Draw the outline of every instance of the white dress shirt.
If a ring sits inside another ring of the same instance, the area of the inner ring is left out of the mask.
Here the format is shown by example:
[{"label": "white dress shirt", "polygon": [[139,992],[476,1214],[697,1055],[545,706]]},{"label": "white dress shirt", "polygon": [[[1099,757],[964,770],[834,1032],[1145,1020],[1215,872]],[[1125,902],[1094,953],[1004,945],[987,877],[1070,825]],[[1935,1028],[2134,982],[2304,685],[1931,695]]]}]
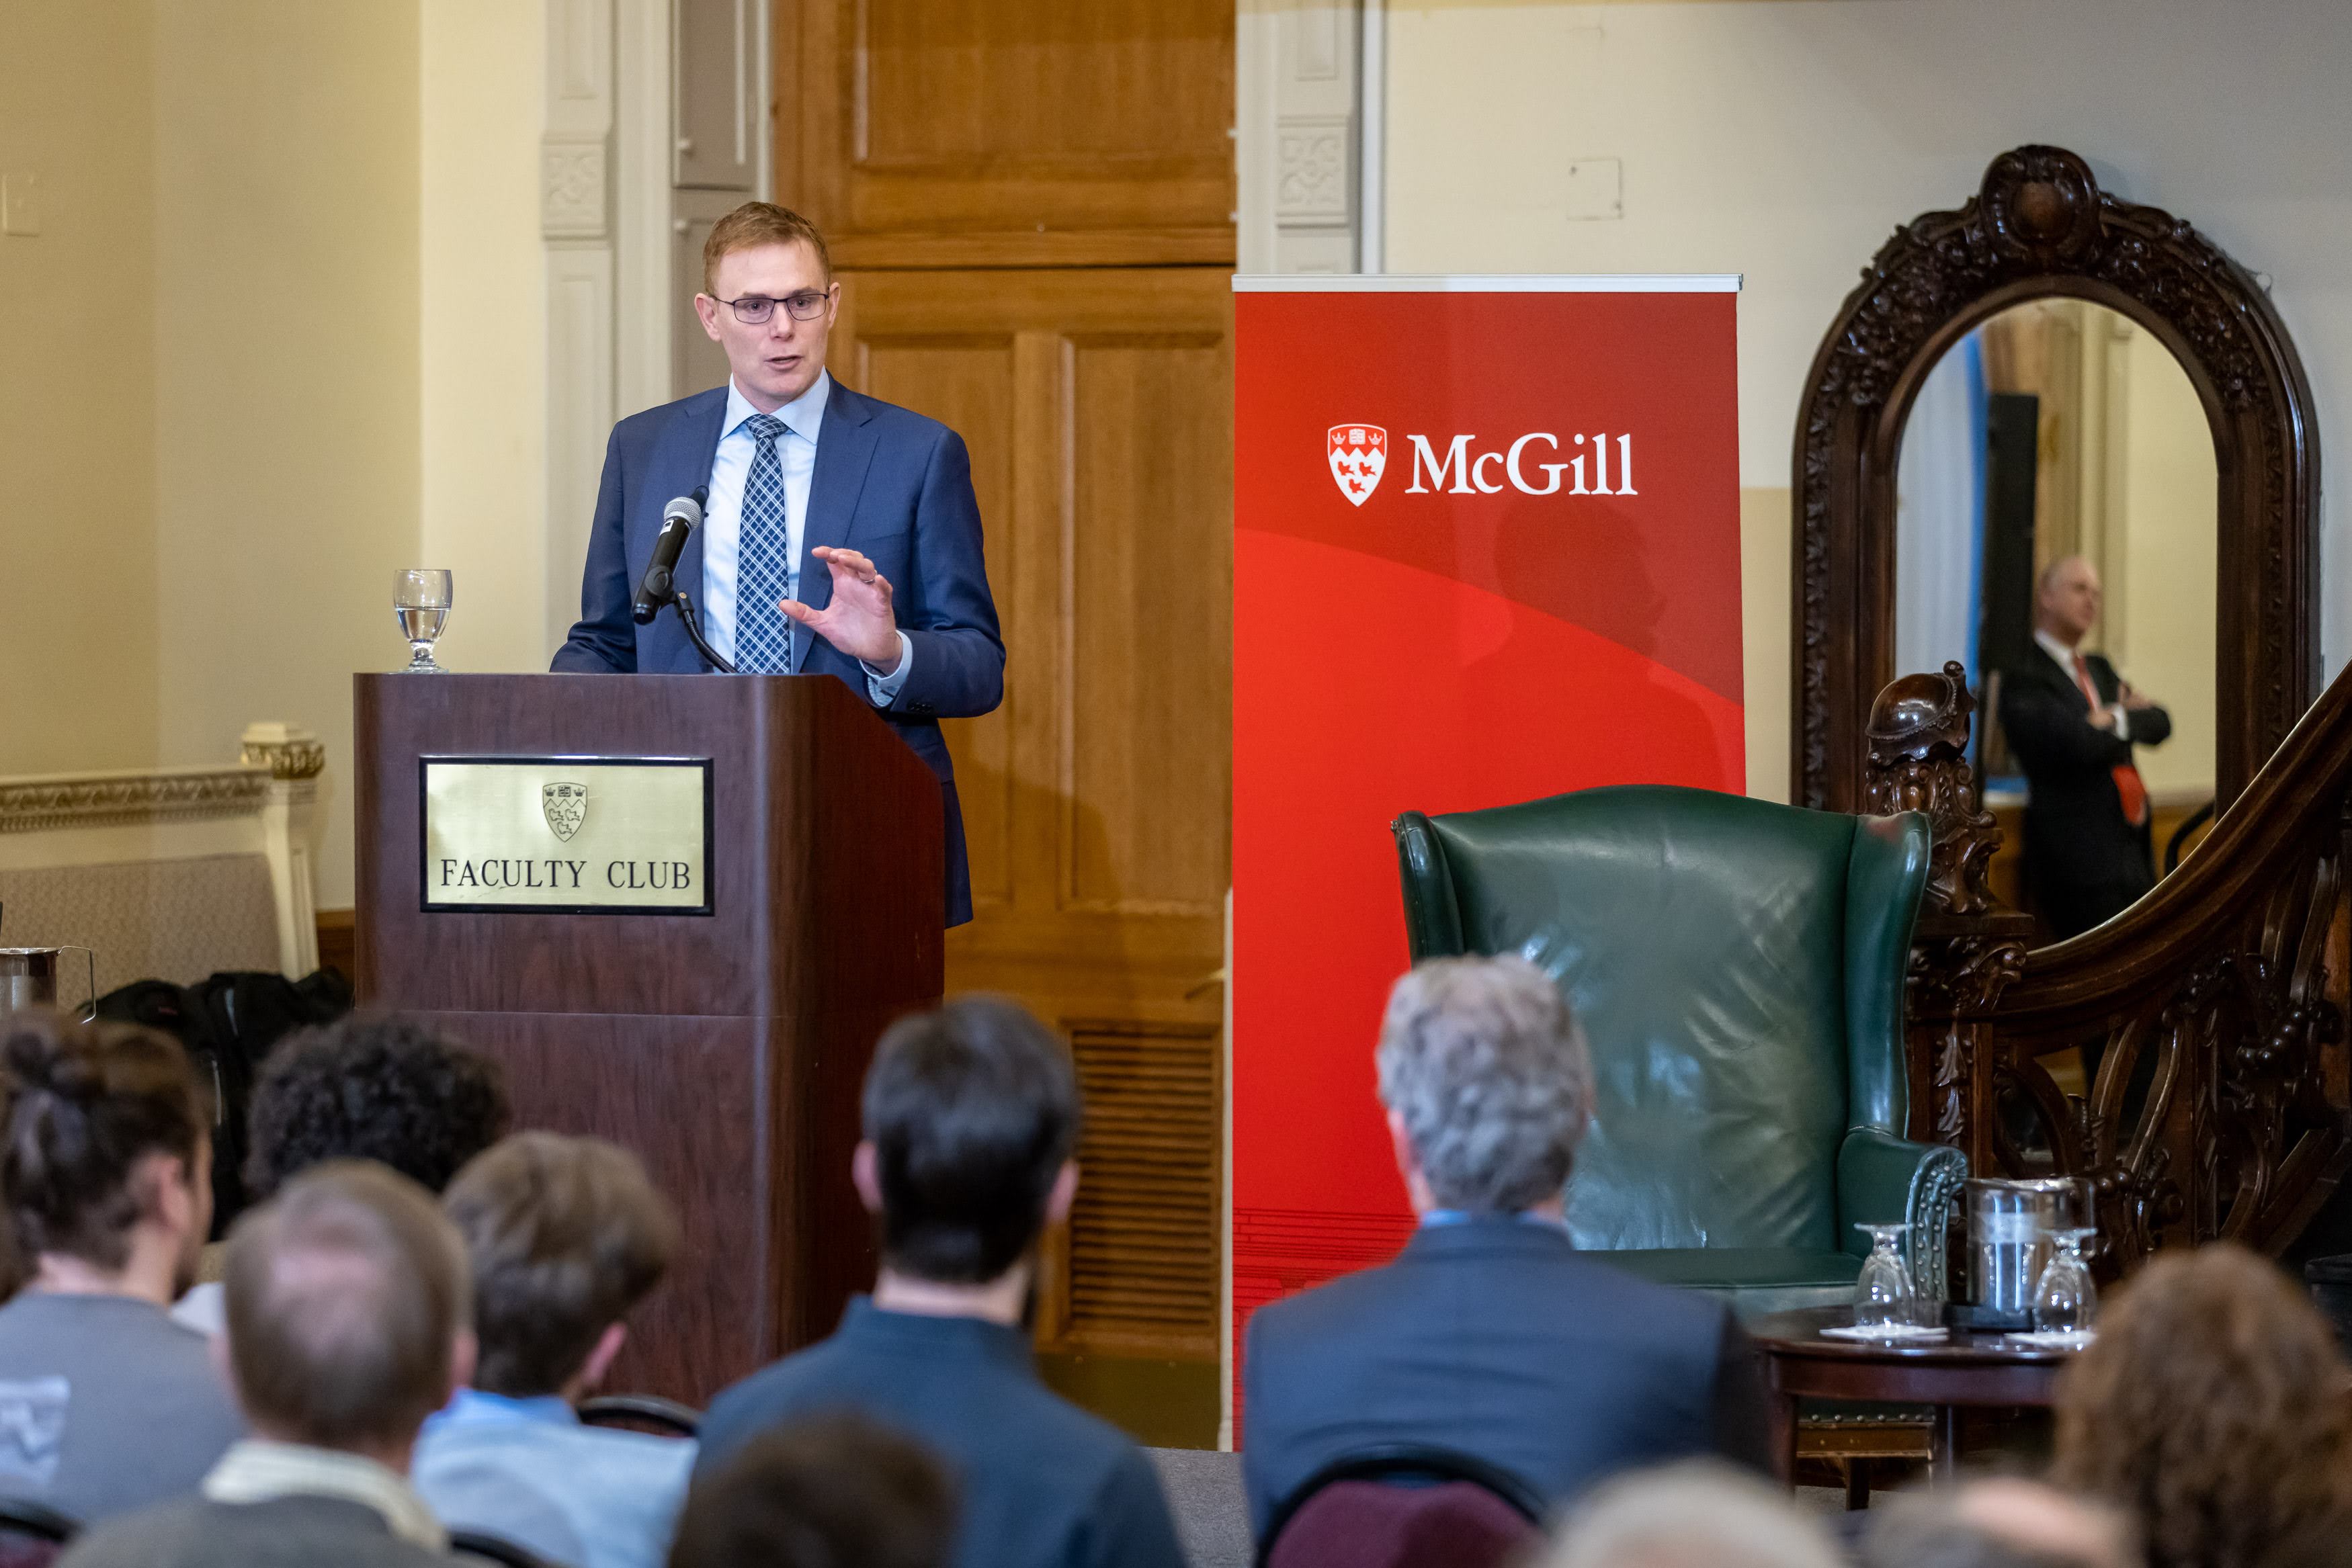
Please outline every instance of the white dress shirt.
[{"label": "white dress shirt", "polygon": [[[718,653],[731,662],[735,654],[742,500],[758,443],[746,423],[759,413],[730,378],[721,434],[713,460],[704,513],[702,623],[706,637]],[[785,496],[786,598],[800,600],[799,574],[816,452],[832,382],[823,370],[805,392],[774,411],[788,429],[775,443]],[[898,664],[887,676],[866,664],[869,701],[886,707],[905,683],[912,664],[912,642],[900,631]]]},{"label": "white dress shirt", "polygon": [[[2036,643],[2079,685],[2077,650],[2069,647],[2047,631],[2037,628],[2034,633]],[[2129,711],[2118,704],[2107,706],[2105,711],[2112,716],[2112,732],[2119,738],[2129,740]],[[2079,667],[2087,672],[2086,662]]]}]

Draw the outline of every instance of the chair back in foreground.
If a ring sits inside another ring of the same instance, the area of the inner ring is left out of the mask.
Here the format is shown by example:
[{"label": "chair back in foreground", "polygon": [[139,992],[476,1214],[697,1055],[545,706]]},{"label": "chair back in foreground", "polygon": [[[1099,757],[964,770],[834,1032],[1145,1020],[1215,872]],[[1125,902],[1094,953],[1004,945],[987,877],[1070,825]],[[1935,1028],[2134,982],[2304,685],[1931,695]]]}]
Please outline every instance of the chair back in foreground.
[{"label": "chair back in foreground", "polygon": [[0,1568],[47,1568],[62,1555],[66,1546],[80,1532],[79,1521],[36,1500],[0,1497]]},{"label": "chair back in foreground", "polygon": [[498,1535],[473,1530],[454,1530],[449,1532],[449,1554],[461,1562],[469,1560],[497,1564],[499,1568],[555,1568],[548,1561],[520,1545]]},{"label": "chair back in foreground", "polygon": [[577,1411],[582,1423],[592,1427],[645,1431],[658,1436],[694,1439],[698,1434],[703,1412],[681,1402],[656,1396],[619,1394],[593,1396],[581,1403]]},{"label": "chair back in foreground", "polygon": [[1276,1508],[1258,1550],[1257,1568],[1492,1568],[1507,1561],[1540,1534],[1541,1498],[1525,1480],[1475,1457],[1433,1446],[1396,1446],[1344,1457],[1317,1472]]},{"label": "chair back in foreground", "polygon": [[1726,1293],[1743,1315],[1845,1300],[1869,1245],[1853,1222],[1911,1222],[1910,1256],[1923,1290],[1941,1291],[1945,1209],[1966,1173],[1963,1155],[1904,1140],[1908,1108],[1903,1034],[1904,976],[1929,859],[1929,825],[1920,813],[1874,819],[1814,811],[1695,789],[1636,785],[1591,789],[1517,805],[1432,817],[1408,811],[1395,824],[1412,956],[1518,954],[1544,968],[1567,996],[1589,1040],[1597,1085],[1593,1121],[1570,1180],[1568,1220],[1579,1248],[1613,1252],[1647,1278]]}]

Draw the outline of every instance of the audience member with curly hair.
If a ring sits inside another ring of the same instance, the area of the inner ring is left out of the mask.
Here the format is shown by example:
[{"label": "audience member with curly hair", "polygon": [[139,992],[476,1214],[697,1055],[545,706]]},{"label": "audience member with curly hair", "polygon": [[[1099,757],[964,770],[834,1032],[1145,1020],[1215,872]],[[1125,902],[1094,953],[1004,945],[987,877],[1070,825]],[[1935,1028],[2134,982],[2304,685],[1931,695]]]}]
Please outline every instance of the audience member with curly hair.
[{"label": "audience member with curly hair", "polygon": [[[296,1174],[334,1159],[362,1159],[381,1163],[439,1196],[463,1166],[506,1134],[511,1114],[499,1065],[417,1021],[384,1015],[355,1014],[288,1037],[271,1051],[251,1100],[246,1183],[255,1202],[266,1200]],[[217,1287],[205,1284],[188,1293],[173,1313],[178,1322],[212,1334],[222,1332],[222,1310]]]},{"label": "audience member with curly hair", "polygon": [[2058,1397],[2056,1480],[2134,1515],[2151,1568],[2250,1568],[2291,1539],[2352,1527],[2352,1379],[2326,1320],[2279,1269],[2235,1244],[2216,1244],[2198,1250],[2160,1254],[2129,1281],[2100,1322],[2098,1338],[2063,1375]]},{"label": "audience member with curly hair", "polygon": [[44,1012],[8,1016],[0,1050],[6,1100],[0,1134],[0,1190],[5,1193],[15,1244],[31,1281],[0,1313],[0,1493],[42,1503],[88,1523],[191,1490],[245,1427],[201,1336],[170,1322],[165,1309],[193,1278],[212,1214],[209,1141],[187,1055],[175,1040],[127,1024],[73,1024]]},{"label": "audience member with curly hair", "polygon": [[386,1165],[439,1196],[463,1166],[506,1134],[511,1115],[498,1064],[420,1023],[394,1016],[352,1015],[288,1038],[270,1053],[254,1095],[250,1113],[251,1148],[246,1176],[256,1200],[266,1199],[293,1174],[331,1159],[370,1159]]}]

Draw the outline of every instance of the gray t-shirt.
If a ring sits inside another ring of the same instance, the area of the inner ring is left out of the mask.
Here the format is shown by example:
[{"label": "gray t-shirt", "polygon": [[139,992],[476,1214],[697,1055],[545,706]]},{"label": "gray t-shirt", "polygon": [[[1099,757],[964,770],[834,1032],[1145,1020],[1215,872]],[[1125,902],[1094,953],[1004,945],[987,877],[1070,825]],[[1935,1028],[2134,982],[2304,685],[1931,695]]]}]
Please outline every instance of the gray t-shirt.
[{"label": "gray t-shirt", "polygon": [[244,1422],[212,1361],[205,1336],[172,1322],[160,1306],[128,1297],[27,1291],[0,1307],[0,1494],[38,1500],[88,1523],[193,1491],[224,1450],[245,1433]]}]

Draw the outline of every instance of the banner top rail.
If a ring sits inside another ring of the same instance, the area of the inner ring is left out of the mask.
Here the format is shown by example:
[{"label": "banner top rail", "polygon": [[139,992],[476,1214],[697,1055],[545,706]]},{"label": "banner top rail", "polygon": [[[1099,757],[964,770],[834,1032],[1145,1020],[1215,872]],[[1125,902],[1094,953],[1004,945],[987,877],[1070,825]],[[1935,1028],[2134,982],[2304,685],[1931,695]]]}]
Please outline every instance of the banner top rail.
[{"label": "banner top rail", "polygon": [[1743,274],[1664,275],[1543,275],[1236,274],[1232,278],[1234,292],[1682,293],[1737,293],[1742,287]]}]

